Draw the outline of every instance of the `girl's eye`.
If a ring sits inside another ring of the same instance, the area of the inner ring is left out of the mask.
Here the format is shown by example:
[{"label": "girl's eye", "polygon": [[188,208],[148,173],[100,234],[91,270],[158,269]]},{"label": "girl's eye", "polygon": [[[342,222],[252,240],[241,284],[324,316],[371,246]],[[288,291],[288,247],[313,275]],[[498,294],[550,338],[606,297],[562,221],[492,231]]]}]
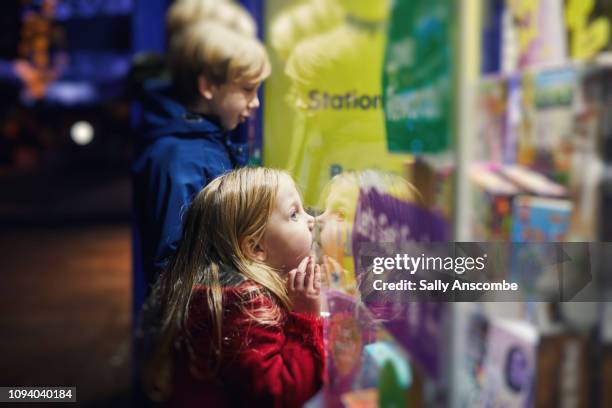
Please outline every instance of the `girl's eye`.
[{"label": "girl's eye", "polygon": [[344,209],[340,208],[339,208],[335,210],[335,213],[336,217],[339,221],[343,221],[345,218],[345,213]]},{"label": "girl's eye", "polygon": [[298,212],[296,211],[292,211],[290,216],[292,220],[296,220],[298,216]]}]

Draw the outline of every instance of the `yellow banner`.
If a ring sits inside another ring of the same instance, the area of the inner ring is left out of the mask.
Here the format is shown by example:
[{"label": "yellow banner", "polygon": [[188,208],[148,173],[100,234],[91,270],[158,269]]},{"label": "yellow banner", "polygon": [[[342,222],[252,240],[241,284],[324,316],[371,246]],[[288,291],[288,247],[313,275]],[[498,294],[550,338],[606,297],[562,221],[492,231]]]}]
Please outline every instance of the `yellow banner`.
[{"label": "yellow banner", "polygon": [[402,174],[407,155],[390,154],[387,149],[382,101],[382,71],[386,41],[386,27],[389,10],[388,3],[362,0],[315,0],[289,3],[285,0],[267,0],[266,5],[266,42],[272,58],[273,72],[265,86],[264,131],[264,165],[288,169],[302,190],[306,206],[317,207],[322,189],[334,174],[348,170],[377,169]]}]

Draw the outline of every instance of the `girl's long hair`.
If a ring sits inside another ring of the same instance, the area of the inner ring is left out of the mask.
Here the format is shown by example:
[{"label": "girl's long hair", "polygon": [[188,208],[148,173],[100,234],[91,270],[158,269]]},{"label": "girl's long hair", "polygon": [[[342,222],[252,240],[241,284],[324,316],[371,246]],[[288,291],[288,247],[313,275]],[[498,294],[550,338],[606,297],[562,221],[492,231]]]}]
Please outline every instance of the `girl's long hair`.
[{"label": "girl's long hair", "polygon": [[270,296],[274,301],[276,308],[256,311],[249,314],[259,324],[277,324],[282,317],[281,309],[288,309],[290,301],[283,281],[277,272],[265,264],[248,258],[241,248],[241,241],[246,239],[258,242],[263,236],[268,219],[275,204],[280,177],[287,176],[283,171],[265,168],[242,168],[225,174],[215,179],[197,195],[188,209],[184,223],[182,239],[166,270],[162,274],[153,289],[150,301],[150,312],[158,322],[159,328],[154,340],[153,352],[144,369],[143,380],[146,391],[153,400],[165,400],[172,391],[173,360],[174,350],[183,345],[190,351],[189,335],[186,329],[194,285],[200,284],[206,289],[212,345],[212,353],[206,372],[196,374],[213,376],[219,367],[222,348],[223,290],[223,274],[227,271],[239,274],[245,280],[254,284],[247,287],[243,305],[261,295]]}]

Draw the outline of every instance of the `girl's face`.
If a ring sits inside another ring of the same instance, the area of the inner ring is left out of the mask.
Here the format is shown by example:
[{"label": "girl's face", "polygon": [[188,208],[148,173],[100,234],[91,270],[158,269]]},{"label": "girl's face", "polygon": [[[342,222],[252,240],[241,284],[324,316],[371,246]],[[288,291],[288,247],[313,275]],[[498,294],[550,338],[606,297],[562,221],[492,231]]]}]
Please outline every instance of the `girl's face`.
[{"label": "girl's face", "polygon": [[302,203],[300,196],[296,189],[292,179],[286,175],[282,175],[280,181],[275,205],[272,211],[262,240],[262,244],[266,253],[266,263],[284,273],[296,268],[301,260],[310,254],[313,238],[312,233],[314,225],[314,218],[305,212]]},{"label": "girl's face", "polygon": [[351,184],[345,185],[338,184],[332,188],[325,201],[325,211],[317,218],[317,222],[320,229],[319,242],[322,252],[338,261],[342,260],[345,254],[345,249],[350,243],[350,239],[352,231],[352,226],[357,198],[356,194],[357,188]]}]

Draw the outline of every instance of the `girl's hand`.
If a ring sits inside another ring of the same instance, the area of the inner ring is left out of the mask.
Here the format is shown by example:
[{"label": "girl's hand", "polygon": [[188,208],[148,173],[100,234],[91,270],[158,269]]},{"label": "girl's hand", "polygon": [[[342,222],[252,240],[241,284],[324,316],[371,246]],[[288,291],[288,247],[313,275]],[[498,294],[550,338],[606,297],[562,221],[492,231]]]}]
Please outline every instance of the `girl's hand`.
[{"label": "girl's hand", "polygon": [[321,273],[324,287],[337,287],[341,281],[344,275],[344,271],[342,267],[338,261],[332,257],[327,255],[323,255],[322,259],[323,263],[321,265]]},{"label": "girl's hand", "polygon": [[308,256],[301,261],[297,268],[290,271],[287,278],[287,287],[289,296],[292,302],[292,308],[294,312],[315,314],[313,315],[320,315],[320,289],[321,273],[319,265],[316,265],[312,256]]}]

